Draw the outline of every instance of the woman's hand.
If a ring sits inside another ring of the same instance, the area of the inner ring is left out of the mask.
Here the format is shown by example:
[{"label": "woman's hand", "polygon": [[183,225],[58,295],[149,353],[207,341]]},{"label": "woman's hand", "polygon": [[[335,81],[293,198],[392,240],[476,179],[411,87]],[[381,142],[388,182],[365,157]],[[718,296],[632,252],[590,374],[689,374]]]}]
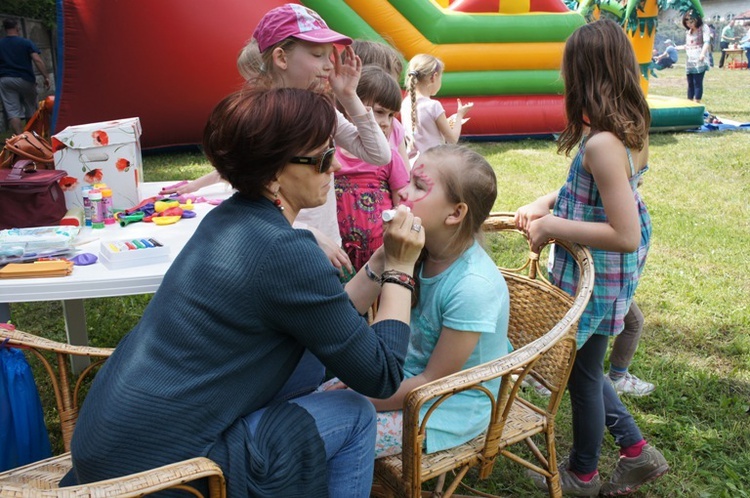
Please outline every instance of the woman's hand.
[{"label": "woman's hand", "polygon": [[406,206],[400,205],[396,210],[395,216],[390,222],[384,223],[384,234],[385,270],[394,269],[405,272],[411,275],[415,263],[419,256],[424,245],[425,237],[424,231],[421,226],[421,219],[413,215]]},{"label": "woman's hand", "polygon": [[349,387],[336,377],[335,377],[320,385],[317,389],[319,391],[330,391],[347,389]]},{"label": "woman's hand", "polygon": [[340,55],[338,49],[334,46],[333,54],[334,62],[334,69],[329,76],[329,81],[334,94],[340,99],[349,99],[356,95],[357,86],[361,75],[362,63],[361,59],[355,54],[351,46],[347,46]]}]

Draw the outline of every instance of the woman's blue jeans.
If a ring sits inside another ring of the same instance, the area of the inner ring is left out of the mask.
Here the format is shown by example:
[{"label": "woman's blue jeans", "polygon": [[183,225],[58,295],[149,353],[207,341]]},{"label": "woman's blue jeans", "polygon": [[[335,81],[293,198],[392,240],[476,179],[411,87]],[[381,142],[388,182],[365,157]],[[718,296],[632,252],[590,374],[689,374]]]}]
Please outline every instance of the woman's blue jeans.
[{"label": "woman's blue jeans", "polygon": [[[311,392],[321,383],[324,373],[324,367],[314,355],[306,351],[292,375],[283,388],[278,393],[274,401],[288,400],[305,409],[314,419],[326,452],[329,494],[331,498],[370,497],[374,467],[376,430],[376,412],[371,402],[364,397],[350,390],[339,390],[323,392]],[[246,416],[245,421],[250,433],[254,433],[265,408]]]},{"label": "woman's blue jeans", "polygon": [[705,72],[701,72],[699,73],[691,74],[687,74],[688,88],[687,95],[689,100],[694,100],[692,99],[701,100],[702,99],[703,91],[703,83]]},{"label": "woman's blue jeans", "polygon": [[570,454],[569,464],[571,469],[584,474],[597,470],[605,426],[614,437],[617,445],[624,448],[640,442],[643,438],[632,416],[622,403],[610,382],[604,379],[603,362],[608,346],[609,336],[593,334],[578,351],[568,383],[572,408],[573,432],[573,447]]}]

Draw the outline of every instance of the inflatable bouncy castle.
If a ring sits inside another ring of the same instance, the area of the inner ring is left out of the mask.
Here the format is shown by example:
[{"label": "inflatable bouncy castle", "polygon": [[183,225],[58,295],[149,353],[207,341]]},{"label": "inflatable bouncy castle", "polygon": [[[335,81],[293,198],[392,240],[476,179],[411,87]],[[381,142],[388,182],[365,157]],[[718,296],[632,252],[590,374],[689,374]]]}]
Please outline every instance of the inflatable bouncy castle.
[{"label": "inflatable bouncy castle", "polygon": [[[236,57],[264,13],[287,2],[280,0],[217,0],[205,2],[130,0],[121,3],[107,0],[58,0],[58,73],[53,128],[55,132],[72,125],[138,116],[143,127],[142,144],[145,149],[200,143],[203,126],[211,109],[224,95],[240,87],[243,82],[236,68]],[[565,121],[562,100],[563,85],[559,72],[565,39],[586,20],[581,13],[572,11],[560,0],[301,0],[303,4],[319,12],[332,28],[355,38],[389,42],[408,59],[417,53],[432,53],[447,64],[439,97],[449,115],[455,111],[457,98],[474,102],[470,121],[462,128],[465,135],[476,138],[495,139],[504,137],[550,135],[561,131]]]}]

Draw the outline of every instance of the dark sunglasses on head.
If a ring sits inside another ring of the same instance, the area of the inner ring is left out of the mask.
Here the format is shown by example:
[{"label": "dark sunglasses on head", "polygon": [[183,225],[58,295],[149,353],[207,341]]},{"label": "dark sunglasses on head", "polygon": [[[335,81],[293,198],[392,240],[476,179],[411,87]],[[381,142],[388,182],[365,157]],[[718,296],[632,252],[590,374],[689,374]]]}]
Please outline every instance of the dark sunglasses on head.
[{"label": "dark sunglasses on head", "polygon": [[332,139],[329,144],[329,148],[323,152],[321,156],[296,156],[291,158],[289,162],[294,164],[311,165],[315,167],[318,173],[326,173],[330,170],[334,156],[335,150],[335,144]]}]

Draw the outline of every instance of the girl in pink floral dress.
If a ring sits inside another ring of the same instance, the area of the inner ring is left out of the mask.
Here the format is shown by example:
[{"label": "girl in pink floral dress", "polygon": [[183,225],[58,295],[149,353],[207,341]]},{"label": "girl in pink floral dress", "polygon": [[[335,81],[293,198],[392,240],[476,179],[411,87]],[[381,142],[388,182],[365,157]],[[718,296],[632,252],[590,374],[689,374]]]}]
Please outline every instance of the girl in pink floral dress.
[{"label": "girl in pink floral dress", "polygon": [[[335,186],[338,222],[343,246],[355,270],[359,270],[369,259],[372,254],[383,242],[382,211],[395,207],[399,201],[396,192],[407,184],[409,179],[404,160],[397,150],[392,150],[390,163],[380,167],[368,163],[352,155],[342,148],[337,147],[336,158],[341,165],[341,169],[335,173]],[[393,117],[400,107],[401,99],[401,92],[395,79],[378,66],[367,66],[362,69],[362,73],[357,89],[358,96],[367,107],[371,107],[377,123],[388,138],[391,134]]]}]

